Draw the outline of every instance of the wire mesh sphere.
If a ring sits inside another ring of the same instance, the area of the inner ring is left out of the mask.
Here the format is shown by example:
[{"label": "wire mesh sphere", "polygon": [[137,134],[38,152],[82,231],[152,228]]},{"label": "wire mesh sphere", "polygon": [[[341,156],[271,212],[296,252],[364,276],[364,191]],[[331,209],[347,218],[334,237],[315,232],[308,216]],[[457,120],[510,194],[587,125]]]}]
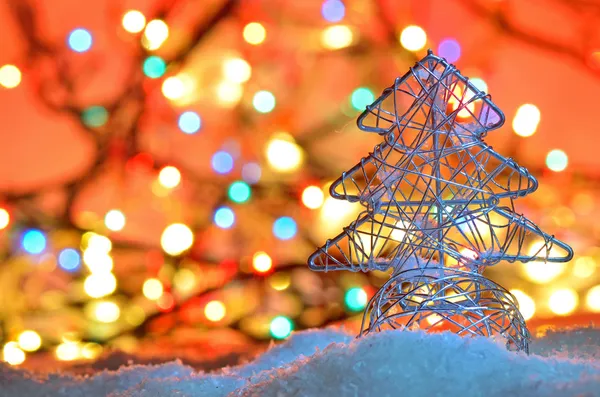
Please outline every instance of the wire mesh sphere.
[{"label": "wire mesh sphere", "polygon": [[438,268],[438,273],[442,272],[443,276],[437,276],[418,270],[403,271],[393,275],[372,298],[365,310],[360,336],[376,331],[391,329],[420,329],[432,332],[450,331],[460,335],[495,337],[503,337],[509,350],[529,352],[529,334],[524,320],[518,309],[517,301],[511,293],[492,281],[477,273]]}]

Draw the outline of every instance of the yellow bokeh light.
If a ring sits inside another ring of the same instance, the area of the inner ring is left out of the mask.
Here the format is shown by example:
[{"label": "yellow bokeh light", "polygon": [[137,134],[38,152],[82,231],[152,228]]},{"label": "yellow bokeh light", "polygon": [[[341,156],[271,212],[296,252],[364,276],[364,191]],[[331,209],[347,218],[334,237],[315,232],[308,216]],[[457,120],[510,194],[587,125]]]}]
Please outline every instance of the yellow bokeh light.
[{"label": "yellow bokeh light", "polygon": [[351,45],[353,41],[353,32],[348,26],[344,25],[334,25],[328,27],[324,29],[321,35],[321,43],[324,48],[333,50],[347,47]]},{"label": "yellow bokeh light", "polygon": [[583,256],[578,258],[575,262],[575,266],[573,268],[573,273],[576,277],[583,278],[587,278],[593,275],[596,270],[596,263],[593,257],[587,256]]},{"label": "yellow bokeh light", "polygon": [[175,256],[179,255],[188,250],[193,245],[194,239],[193,233],[189,227],[180,223],[174,223],[165,228],[161,236],[161,245],[164,251],[170,255]]},{"label": "yellow bokeh light", "polygon": [[107,212],[104,219],[105,224],[108,229],[112,231],[119,231],[123,229],[126,223],[126,219],[124,214],[120,210],[114,209]]},{"label": "yellow bokeh light", "polygon": [[94,298],[98,298],[106,296],[112,294],[115,290],[117,285],[117,281],[115,277],[112,273],[94,273],[85,278],[84,284],[84,290],[90,297]]},{"label": "yellow bokeh light", "polygon": [[289,274],[280,272],[278,272],[269,277],[269,283],[272,288],[278,291],[281,291],[286,289],[290,286],[291,282],[291,278]]},{"label": "yellow bokeh light", "polygon": [[189,292],[193,290],[196,285],[196,277],[193,271],[189,269],[183,268],[176,272],[173,278],[173,283],[176,289],[180,292]]},{"label": "yellow bokeh light", "polygon": [[101,354],[103,350],[102,346],[96,343],[91,342],[85,344],[81,347],[80,352],[81,357],[87,359],[91,360],[96,358]]},{"label": "yellow bokeh light", "polygon": [[26,356],[23,350],[21,350],[16,342],[12,341],[5,344],[3,348],[3,360],[11,365],[18,365],[22,364],[25,360]]},{"label": "yellow bokeh light", "polygon": [[21,349],[28,352],[32,352],[38,350],[41,346],[42,341],[40,335],[36,332],[32,330],[26,330],[21,332],[18,338],[18,344]]},{"label": "yellow bokeh light", "polygon": [[597,285],[589,289],[586,295],[586,304],[589,309],[594,312],[600,312],[600,285]]},{"label": "yellow bokeh light", "polygon": [[127,323],[133,326],[137,326],[143,323],[146,317],[146,313],[142,307],[135,305],[133,305],[124,310],[124,318]]},{"label": "yellow bokeh light", "polygon": [[125,30],[130,33],[138,33],[142,31],[146,25],[146,19],[143,13],[137,10],[128,10],[123,16],[122,21],[122,25]]},{"label": "yellow bokeh light", "polygon": [[320,217],[327,221],[337,221],[342,222],[351,215],[355,212],[355,208],[350,202],[343,200],[338,200],[328,196],[325,200],[320,212]]},{"label": "yellow bokeh light", "polygon": [[[541,262],[529,262],[522,265],[526,277],[531,281],[535,283],[542,284],[547,283],[553,280],[565,271],[565,263]],[[547,252],[546,246],[543,241],[537,241],[530,245],[528,253],[531,256],[535,256],[543,258],[552,254]]]},{"label": "yellow bokeh light", "polygon": [[106,253],[110,252],[112,248],[112,243],[109,238],[92,232],[86,232],[82,237],[82,249],[90,249],[95,250]]},{"label": "yellow bokeh light", "polygon": [[519,310],[523,316],[524,320],[528,320],[532,318],[535,313],[536,309],[536,305],[533,299],[523,291],[516,289],[514,289],[509,292],[514,295],[519,305]]},{"label": "yellow bokeh light", "polygon": [[92,273],[109,273],[113,268],[113,260],[108,253],[103,251],[92,247],[87,249],[83,253],[83,261]]},{"label": "yellow bokeh light", "polygon": [[528,137],[533,135],[536,131],[541,118],[541,114],[539,110],[536,105],[530,104],[522,104],[518,109],[512,122],[512,127],[516,135],[523,137]]},{"label": "yellow bokeh light", "polygon": [[291,135],[285,133],[281,133],[274,136],[268,143],[266,147],[266,154],[269,165],[273,169],[280,172],[290,172],[296,170],[301,164],[303,160],[303,154],[302,150],[295,142],[295,141]]},{"label": "yellow bokeh light", "polygon": [[7,227],[10,222],[10,217],[9,212],[2,208],[0,208],[0,230],[1,230]]},{"label": "yellow bokeh light", "polygon": [[568,162],[568,158],[567,154],[563,151],[559,149],[554,149],[549,152],[546,157],[546,166],[551,170],[555,172],[559,172],[563,171],[567,168]]},{"label": "yellow bokeh light", "polygon": [[418,51],[425,47],[427,43],[427,36],[425,31],[420,27],[415,25],[411,25],[404,28],[401,33],[399,40],[401,45],[407,50],[413,52]]},{"label": "yellow bokeh light", "polygon": [[169,35],[169,30],[168,26],[164,21],[157,19],[151,21],[146,25],[142,39],[142,45],[148,50],[155,50],[159,48],[167,39]]},{"label": "yellow bokeh light", "polygon": [[114,322],[118,320],[120,316],[120,308],[116,303],[108,301],[101,302],[97,302],[94,307],[94,318],[100,322],[106,323],[110,323]]},{"label": "yellow bokeh light", "polygon": [[243,36],[244,40],[250,44],[254,45],[258,45],[263,43],[266,38],[266,30],[263,25],[257,22],[251,22],[246,25],[243,30]]},{"label": "yellow bokeh light", "polygon": [[308,208],[312,209],[316,209],[320,208],[323,204],[324,200],[324,194],[321,188],[314,186],[309,186],[305,188],[302,194],[302,201],[304,205]]},{"label": "yellow bokeh light", "polygon": [[162,92],[165,97],[171,100],[175,100],[180,99],[184,96],[186,92],[186,88],[183,79],[177,76],[171,76],[164,80],[161,89]]},{"label": "yellow bokeh light", "polygon": [[64,361],[70,361],[78,359],[80,356],[80,347],[78,342],[65,341],[57,346],[55,352],[57,359]]},{"label": "yellow bokeh light", "polygon": [[220,105],[227,106],[232,106],[238,103],[241,99],[243,95],[243,87],[239,84],[228,81],[221,81],[216,87],[216,98]]},{"label": "yellow bokeh light", "polygon": [[144,282],[142,290],[144,295],[147,299],[154,300],[158,300],[163,294],[164,290],[163,285],[160,280],[154,278],[150,278]]},{"label": "yellow bokeh light", "polygon": [[240,84],[246,82],[250,79],[252,70],[248,62],[243,59],[239,58],[232,58],[226,60],[223,64],[223,73],[226,80],[233,83]]},{"label": "yellow bokeh light", "polygon": [[13,88],[17,87],[20,83],[22,77],[21,72],[15,65],[7,64],[0,67],[0,86],[7,88]]},{"label": "yellow bokeh light", "polygon": [[548,302],[550,310],[554,313],[558,315],[567,315],[573,312],[577,308],[579,301],[578,295],[574,290],[569,288],[555,290],[551,295]]},{"label": "yellow bokeh light", "polygon": [[158,179],[160,184],[164,187],[170,189],[174,188],[180,184],[181,178],[181,173],[176,167],[172,166],[166,166],[159,171]]},{"label": "yellow bokeh light", "polygon": [[268,272],[272,267],[272,259],[266,252],[260,251],[254,254],[252,262],[253,267],[257,272],[261,273]]},{"label": "yellow bokeh light", "polygon": [[[474,96],[474,92],[468,88],[463,96],[463,92],[460,87],[456,86],[453,91],[453,95],[450,97],[449,102],[452,106],[453,111],[458,109],[462,104],[461,110],[457,113],[457,117],[462,118],[466,118],[470,117],[474,114],[475,108],[475,102],[470,102]],[[466,104],[466,106],[463,105]]]},{"label": "yellow bokeh light", "polygon": [[222,301],[214,300],[207,303],[204,310],[205,315],[208,320],[215,322],[222,320],[226,314],[226,308]]}]

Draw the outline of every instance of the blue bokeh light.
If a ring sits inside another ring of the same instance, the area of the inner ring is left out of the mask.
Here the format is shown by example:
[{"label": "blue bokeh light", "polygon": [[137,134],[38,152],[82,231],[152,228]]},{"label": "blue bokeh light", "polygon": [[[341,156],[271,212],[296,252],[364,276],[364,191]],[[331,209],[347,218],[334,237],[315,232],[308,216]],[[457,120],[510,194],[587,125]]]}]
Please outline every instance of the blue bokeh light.
[{"label": "blue bokeh light", "polygon": [[341,0],[325,0],[322,5],[321,12],[324,19],[330,22],[339,22],[344,18],[345,14],[345,6]]},{"label": "blue bokeh light", "polygon": [[448,62],[453,63],[459,59],[461,55],[461,48],[459,43],[455,39],[449,38],[441,41],[438,47],[438,55],[446,59]]},{"label": "blue bokeh light", "polygon": [[274,222],[273,227],[273,234],[278,238],[282,240],[287,240],[293,238],[297,232],[297,225],[294,219],[290,217],[285,216],[279,218]]},{"label": "blue bokeh light", "polygon": [[217,151],[213,156],[211,161],[212,167],[216,172],[222,174],[226,174],[232,171],[234,163],[233,157],[228,152],[222,151]]},{"label": "blue bokeh light", "polygon": [[178,125],[182,132],[189,134],[193,134],[199,131],[201,127],[201,119],[199,115],[195,112],[191,111],[184,111],[179,117],[178,121]]},{"label": "blue bokeh light", "polygon": [[21,242],[23,249],[27,252],[31,254],[38,254],[42,253],[45,249],[47,244],[47,239],[43,232],[37,229],[29,229],[23,234]]},{"label": "blue bokeh light", "polygon": [[82,28],[79,28],[72,30],[68,37],[68,44],[71,49],[76,52],[80,53],[88,51],[91,48],[93,41],[91,33],[87,30]]},{"label": "blue bokeh light", "polygon": [[65,270],[72,272],[78,269],[81,263],[81,257],[78,251],[72,248],[66,248],[61,251],[58,256],[58,262],[59,266]]},{"label": "blue bokeh light", "polygon": [[215,211],[214,217],[214,221],[217,226],[224,229],[227,229],[233,226],[235,222],[235,215],[232,209],[228,207],[221,207]]}]

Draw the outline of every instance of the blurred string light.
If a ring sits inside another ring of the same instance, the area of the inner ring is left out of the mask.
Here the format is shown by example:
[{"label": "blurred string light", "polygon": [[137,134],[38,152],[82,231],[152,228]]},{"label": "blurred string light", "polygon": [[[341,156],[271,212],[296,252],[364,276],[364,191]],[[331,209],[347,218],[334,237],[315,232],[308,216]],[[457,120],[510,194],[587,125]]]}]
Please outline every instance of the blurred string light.
[{"label": "blurred string light", "polygon": [[125,226],[126,222],[126,218],[124,214],[120,210],[116,209],[112,209],[106,213],[104,220],[106,226],[109,230],[114,231],[121,231]]},{"label": "blurred string light", "polygon": [[577,258],[573,267],[573,273],[576,277],[581,278],[587,278],[593,275],[596,270],[596,263],[593,257],[587,256],[582,256]]},{"label": "blurred string light", "polygon": [[285,216],[277,219],[273,224],[273,230],[272,228],[273,233],[278,239],[283,240],[288,240],[292,238],[296,235],[297,231],[297,225],[294,219],[290,217]]},{"label": "blurred string light", "polygon": [[94,316],[97,321],[104,323],[112,323],[118,320],[120,316],[121,312],[119,307],[116,303],[108,301],[102,301],[98,302],[94,302]]},{"label": "blurred string light", "polygon": [[529,320],[534,316],[536,309],[536,305],[533,299],[528,295],[522,291],[517,289],[513,289],[509,292],[514,295],[518,303],[520,312],[523,316],[524,320]]},{"label": "blurred string light", "polygon": [[275,107],[276,103],[276,98],[270,91],[262,90],[255,93],[254,97],[252,102],[254,107],[258,112],[263,113],[268,113],[272,111]]},{"label": "blurred string light", "polygon": [[353,33],[349,26],[343,25],[334,25],[326,28],[322,31],[321,38],[321,43],[324,48],[332,50],[342,49],[351,45],[353,41]]},{"label": "blurred string light", "polygon": [[181,77],[177,76],[171,76],[164,80],[162,85],[161,90],[163,94],[167,99],[174,100],[180,99],[184,96],[186,92],[186,88],[184,82]]},{"label": "blurred string light", "polygon": [[588,309],[594,312],[600,312],[600,285],[597,285],[589,289],[586,295],[586,305]]},{"label": "blurred string light", "polygon": [[179,116],[178,121],[178,125],[181,131],[187,134],[193,134],[199,131],[201,127],[201,118],[196,112],[192,111],[185,111]]},{"label": "blurred string light", "polygon": [[264,273],[269,272],[272,268],[272,259],[266,252],[260,251],[253,254],[252,265],[255,271],[259,273]]},{"label": "blurred string light", "polygon": [[226,313],[226,308],[222,301],[214,300],[207,303],[204,310],[204,313],[207,319],[213,322],[217,322],[221,320],[225,317]]},{"label": "blurred string light", "polygon": [[514,118],[512,122],[512,127],[516,135],[523,137],[528,137],[533,135],[536,131],[541,118],[541,114],[539,110],[536,105],[530,104],[523,104],[518,108]]},{"label": "blurred string light", "polygon": [[146,76],[154,79],[162,77],[165,74],[167,65],[165,61],[161,57],[152,55],[148,57],[144,60],[143,67],[143,71]]},{"label": "blurred string light", "polygon": [[232,209],[224,206],[217,209],[214,214],[214,223],[219,227],[223,229],[227,229],[232,227],[235,222],[235,215]]},{"label": "blurred string light", "polygon": [[239,58],[232,58],[226,60],[223,64],[223,72],[225,79],[233,83],[240,84],[246,82],[250,79],[252,71],[251,67],[248,62],[243,59]]},{"label": "blurred string light", "polygon": [[372,104],[375,100],[375,96],[373,92],[369,88],[363,87],[359,87],[353,91],[350,98],[351,104],[354,109],[362,111],[366,109],[367,106]]},{"label": "blurred string light", "polygon": [[[526,277],[531,281],[538,284],[544,284],[556,279],[559,275],[563,273],[565,269],[565,265],[561,263],[538,261],[533,261],[522,264]],[[530,256],[546,257],[546,255],[551,255],[547,251],[544,241],[538,241],[531,244],[527,254]]]},{"label": "blurred string light", "polygon": [[471,78],[473,79],[469,79],[469,81],[474,87],[483,92],[488,92],[488,87],[486,83],[483,79],[479,78]]},{"label": "blurred string light", "polygon": [[23,233],[21,240],[21,244],[23,248],[27,253],[32,254],[39,254],[43,252],[46,248],[47,242],[45,234],[41,230],[35,229],[29,229]]},{"label": "blurred string light", "polygon": [[167,24],[163,21],[159,19],[151,20],[146,26],[142,38],[142,45],[148,50],[155,50],[159,48],[167,39],[169,35],[169,29]]},{"label": "blurred string light", "polygon": [[277,316],[271,320],[270,327],[269,326],[271,336],[276,339],[284,339],[288,337],[291,333],[293,329],[293,323],[288,317],[284,316]]},{"label": "blurred string light", "polygon": [[341,21],[345,15],[345,7],[342,1],[338,0],[325,0],[322,5],[321,10],[321,14],[325,20],[332,23]]},{"label": "blurred string light", "polygon": [[177,187],[180,183],[181,179],[181,173],[176,167],[172,166],[164,166],[159,173],[158,178],[159,183],[165,188],[170,189]]},{"label": "blurred string light", "polygon": [[461,48],[459,43],[455,39],[449,38],[441,41],[438,47],[438,55],[444,58],[451,63],[455,63],[460,58],[461,54]]},{"label": "blurred string light", "polygon": [[227,174],[233,170],[234,162],[233,157],[228,152],[222,151],[218,151],[212,156],[211,163],[212,167],[217,173],[222,174]]},{"label": "blurred string light", "polygon": [[42,341],[40,335],[36,332],[32,330],[25,330],[20,333],[17,340],[18,342],[18,346],[23,350],[27,352],[32,352],[36,351],[41,347]]},{"label": "blurred string light", "polygon": [[108,237],[91,232],[86,232],[82,237],[82,243],[83,249],[91,249],[107,253],[112,250],[112,243]]},{"label": "blurred string light", "polygon": [[259,164],[255,163],[246,163],[242,168],[242,179],[249,184],[253,184],[258,183],[260,179],[262,174],[262,170]]},{"label": "blurred string light", "polygon": [[321,188],[317,186],[309,186],[303,190],[302,197],[302,201],[305,206],[310,209],[316,209],[320,208],[323,204],[324,200],[324,194]]},{"label": "blurred string light", "polygon": [[367,294],[363,288],[358,287],[354,287],[346,291],[344,298],[345,306],[351,311],[359,311],[363,310],[366,306],[367,302]]},{"label": "blurred string light", "polygon": [[82,28],[77,28],[69,33],[67,41],[70,48],[75,52],[82,53],[88,51],[92,47],[93,41],[91,33],[87,30]]},{"label": "blurred string light", "polygon": [[219,83],[216,87],[216,96],[217,102],[221,105],[226,107],[230,107],[237,104],[241,99],[243,95],[243,88],[240,84],[225,80]]},{"label": "blurred string light", "polygon": [[3,360],[11,365],[20,365],[25,361],[26,357],[25,352],[20,348],[16,342],[12,341],[5,344],[3,348]]},{"label": "blurred string light", "polygon": [[107,110],[101,106],[90,106],[83,111],[81,116],[83,124],[88,127],[93,128],[97,128],[103,126],[108,120],[109,115]]},{"label": "blurred string light", "polygon": [[138,33],[142,31],[146,25],[146,19],[143,13],[137,10],[129,10],[123,15],[122,20],[122,25],[125,30],[130,33]]},{"label": "blurred string light", "polygon": [[10,221],[10,215],[6,209],[2,208],[0,208],[0,230],[4,229],[5,228],[9,225]]},{"label": "blurred string light", "polygon": [[102,272],[100,273],[93,273],[86,277],[84,284],[84,290],[90,297],[95,298],[100,298],[112,294],[116,289],[117,285],[117,281],[115,277],[112,273],[108,272]]},{"label": "blurred string light", "polygon": [[555,172],[559,172],[563,171],[567,168],[568,162],[568,157],[565,152],[559,149],[554,149],[549,152],[546,157],[546,166],[551,170]]},{"label": "blurred string light", "polygon": [[143,294],[147,299],[152,300],[157,300],[163,295],[164,289],[163,285],[161,281],[155,278],[148,278],[143,284],[142,290]]},{"label": "blurred string light", "polygon": [[62,361],[71,361],[75,360],[79,358],[81,353],[79,343],[72,341],[64,341],[56,347],[55,352],[56,358]]},{"label": "blurred string light", "polygon": [[161,236],[161,248],[168,254],[174,256],[180,255],[192,247],[194,240],[194,236],[192,230],[187,225],[180,223],[175,223],[166,227]]},{"label": "blurred string light", "polygon": [[231,200],[237,203],[244,203],[248,201],[251,195],[251,189],[249,185],[245,182],[241,181],[237,181],[232,183],[229,187],[228,191],[228,195]]},{"label": "blurred string light", "polygon": [[76,250],[72,248],[66,248],[61,250],[58,256],[58,263],[61,268],[70,272],[78,270],[81,264],[81,257],[80,253]]},{"label": "blurred string light", "polygon": [[7,64],[0,67],[0,86],[2,86],[9,89],[17,87],[20,83],[22,78],[21,72],[15,65]]},{"label": "blurred string light", "polygon": [[567,315],[573,312],[577,307],[579,300],[577,293],[573,289],[567,288],[559,289],[553,292],[549,298],[548,304],[551,311],[555,314],[563,316]]},{"label": "blurred string light", "polygon": [[266,30],[263,25],[257,22],[251,22],[246,25],[243,30],[243,36],[244,40],[250,44],[254,45],[258,45],[264,42],[266,38]]},{"label": "blurred string light", "polygon": [[91,273],[103,273],[112,271],[113,267],[113,260],[109,253],[95,248],[87,248],[83,253],[83,261],[87,266]]},{"label": "blurred string light", "polygon": [[266,155],[269,165],[273,170],[281,172],[291,172],[297,170],[303,162],[303,153],[301,148],[296,143],[294,139],[290,134],[284,133],[278,133],[273,136],[266,146]]},{"label": "blurred string light", "polygon": [[414,52],[418,51],[424,48],[427,42],[427,36],[425,31],[420,27],[415,25],[411,25],[404,28],[401,33],[399,39],[401,44],[406,50]]}]

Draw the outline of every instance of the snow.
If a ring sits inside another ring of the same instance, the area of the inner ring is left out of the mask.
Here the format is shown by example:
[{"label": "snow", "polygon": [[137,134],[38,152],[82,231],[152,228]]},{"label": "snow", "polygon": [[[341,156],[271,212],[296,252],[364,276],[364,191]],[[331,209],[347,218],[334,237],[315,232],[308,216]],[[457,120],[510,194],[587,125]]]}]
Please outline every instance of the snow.
[{"label": "snow", "polygon": [[295,333],[285,342],[274,346],[250,363],[209,373],[199,372],[177,361],[159,365],[131,365],[122,367],[117,371],[101,371],[88,376],[57,374],[45,376],[0,364],[0,396],[86,396],[139,397],[162,396],[221,396],[225,397],[276,396],[423,396],[600,396],[600,329],[585,328],[561,332],[552,332],[532,342],[532,356],[506,351],[501,342],[481,337],[463,338],[451,333],[428,334],[418,331],[389,331],[371,334],[359,339],[340,330],[333,329]]}]

